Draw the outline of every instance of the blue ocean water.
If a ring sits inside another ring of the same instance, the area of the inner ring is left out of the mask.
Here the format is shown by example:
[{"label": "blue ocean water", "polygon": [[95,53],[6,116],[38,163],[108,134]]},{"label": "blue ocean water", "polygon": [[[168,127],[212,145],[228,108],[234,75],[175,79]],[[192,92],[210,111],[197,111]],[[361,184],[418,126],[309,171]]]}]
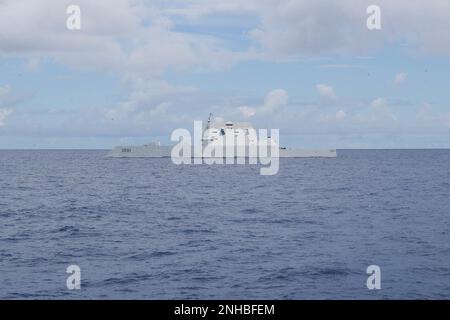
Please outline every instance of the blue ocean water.
[{"label": "blue ocean water", "polygon": [[[279,175],[261,177],[258,166],[174,166],[170,159],[107,159],[104,151],[0,151],[0,298],[81,299],[344,299],[385,299],[450,298],[450,150],[339,150],[337,159],[281,159]],[[66,288],[66,267],[72,264],[81,266],[82,289],[71,291]],[[381,290],[368,290],[366,268],[374,264],[381,267]]]}]

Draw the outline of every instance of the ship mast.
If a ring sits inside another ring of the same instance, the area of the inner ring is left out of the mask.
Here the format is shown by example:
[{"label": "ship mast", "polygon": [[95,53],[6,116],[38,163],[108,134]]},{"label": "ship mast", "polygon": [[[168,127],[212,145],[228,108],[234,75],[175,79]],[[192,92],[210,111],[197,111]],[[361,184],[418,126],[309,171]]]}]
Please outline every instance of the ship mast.
[{"label": "ship mast", "polygon": [[207,123],[206,130],[209,130],[210,128],[210,124],[212,120],[213,116],[212,112],[211,114],[210,112]]}]

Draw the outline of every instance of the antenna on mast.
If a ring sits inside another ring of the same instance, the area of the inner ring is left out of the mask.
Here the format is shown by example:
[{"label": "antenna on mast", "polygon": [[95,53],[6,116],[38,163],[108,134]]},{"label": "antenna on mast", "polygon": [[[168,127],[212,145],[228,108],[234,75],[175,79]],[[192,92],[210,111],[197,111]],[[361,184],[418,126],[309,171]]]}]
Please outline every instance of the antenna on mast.
[{"label": "antenna on mast", "polygon": [[207,123],[207,128],[205,129],[209,130],[210,128],[210,124],[212,120],[213,116],[212,112],[211,114],[210,112]]}]

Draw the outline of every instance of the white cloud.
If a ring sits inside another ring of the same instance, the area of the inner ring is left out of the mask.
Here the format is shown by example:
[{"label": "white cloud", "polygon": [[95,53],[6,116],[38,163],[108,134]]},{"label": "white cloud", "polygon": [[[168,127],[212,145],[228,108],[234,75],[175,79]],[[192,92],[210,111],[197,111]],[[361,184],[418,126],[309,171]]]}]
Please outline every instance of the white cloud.
[{"label": "white cloud", "polygon": [[26,70],[30,72],[36,72],[40,70],[40,62],[39,58],[33,57],[29,59],[28,60],[26,64]]},{"label": "white cloud", "polygon": [[407,78],[408,74],[404,72],[400,72],[395,75],[394,82],[397,85],[399,85],[405,82]]},{"label": "white cloud", "polygon": [[163,4],[146,5],[143,1],[125,0],[80,0],[76,3],[81,7],[82,29],[78,31],[67,31],[65,21],[67,15],[65,9],[71,1],[49,0],[32,1],[24,0],[7,0],[0,2],[0,55],[28,58],[33,68],[40,57],[48,57],[58,62],[80,68],[98,69],[121,74],[134,73],[148,76],[159,76],[167,69],[179,70],[192,69],[210,69],[215,70],[227,67],[238,61],[254,57],[255,53],[248,51],[235,51],[228,49],[224,41],[218,37],[175,30],[175,24],[170,15],[164,13]]},{"label": "white cloud", "polygon": [[255,107],[251,107],[247,106],[238,107],[240,114],[245,117],[250,117],[257,116],[268,117],[273,115],[278,112],[284,107],[288,104],[289,97],[287,92],[282,89],[275,89],[277,90],[270,91],[265,98],[263,104],[259,106]]},{"label": "white cloud", "polygon": [[4,86],[0,86],[0,99],[6,97],[11,91],[11,87],[10,85],[6,85]]},{"label": "white cloud", "polygon": [[429,120],[434,120],[432,106],[428,103],[424,103],[419,109],[416,115],[416,120],[417,120],[423,123],[428,123],[431,121]]},{"label": "white cloud", "polygon": [[346,100],[345,107],[336,108],[336,106],[329,106],[329,108],[322,108],[319,100],[314,103],[309,102],[307,105],[288,106],[283,114],[282,125],[279,126],[290,132],[319,133],[326,133],[335,132],[349,134],[357,132],[362,133],[386,132],[387,131],[397,130],[401,124],[405,125],[408,122],[400,123],[395,115],[392,111],[387,100],[382,98],[378,98],[368,102],[361,100]]},{"label": "white cloud", "polygon": [[371,102],[371,106],[376,110],[383,110],[387,108],[387,101],[383,98],[377,98]]},{"label": "white cloud", "polygon": [[251,37],[273,56],[293,56],[317,54],[365,54],[381,48],[385,43],[401,42],[413,49],[428,53],[450,55],[450,43],[441,39],[450,39],[450,1],[430,0],[425,3],[421,1],[397,0],[380,0],[376,3],[381,7],[382,21],[382,29],[375,32],[369,31],[366,27],[366,9],[368,5],[373,4],[371,0],[356,1],[352,0],[343,0],[339,1],[329,0],[318,1],[300,0],[295,1],[259,0],[255,8],[261,19],[261,25],[254,29],[249,33]]},{"label": "white cloud", "polygon": [[[147,132],[151,126],[160,128],[162,125],[170,126],[183,118],[187,110],[180,103],[176,103],[174,97],[179,96],[188,96],[195,93],[197,89],[192,87],[174,86],[162,80],[158,80],[139,77],[133,75],[129,77],[125,77],[125,81],[130,88],[131,92],[128,98],[116,105],[102,110],[103,120],[108,124],[116,126],[134,126],[137,128],[144,128]],[[173,106],[174,110],[170,110]]]},{"label": "white cloud", "polygon": [[10,85],[3,85],[5,86],[0,86],[0,127],[2,127],[5,125],[5,121],[7,117],[11,115],[14,111],[14,108],[7,106],[11,103],[10,96],[12,90]]},{"label": "white cloud", "polygon": [[[81,8],[82,29],[78,31],[69,31],[66,27],[66,8],[73,1],[49,0],[32,1],[24,0],[2,0],[0,4],[0,58],[23,58],[28,71],[39,71],[39,61],[45,59],[80,69],[98,70],[118,75],[122,79],[124,87],[128,92],[128,97],[116,105],[110,106],[98,106],[96,115],[100,118],[83,121],[86,117],[81,114],[79,124],[68,120],[70,126],[79,125],[83,128],[91,121],[107,121],[104,125],[117,127],[121,121],[131,127],[145,117],[154,116],[154,122],[158,125],[166,120],[176,122],[183,118],[180,114],[187,114],[190,110],[176,101],[181,96],[195,92],[196,88],[173,85],[164,80],[165,71],[215,71],[224,69],[239,61],[253,58],[259,55],[252,50],[241,49],[237,50],[229,48],[227,42],[218,36],[192,32],[184,32],[176,26],[175,20],[181,16],[200,16],[218,11],[240,12],[242,7],[237,1],[232,6],[222,5],[213,6],[208,4],[208,9],[193,15],[193,11],[203,8],[189,1],[181,3],[190,8],[187,12],[173,12],[169,9],[175,1],[148,3],[138,0],[78,0],[77,3]],[[172,106],[178,115],[178,119],[168,114]]]},{"label": "white cloud", "polygon": [[14,112],[14,109],[10,108],[0,108],[0,127],[4,126],[6,118]]},{"label": "white cloud", "polygon": [[270,92],[269,93],[266,97],[263,105],[259,108],[258,112],[264,115],[270,115],[278,111],[282,108],[287,105],[289,97],[286,91],[282,89],[277,89]]},{"label": "white cloud", "polygon": [[[298,0],[294,1],[262,0],[203,1],[199,0],[156,2],[149,4],[144,1],[126,0],[78,0],[77,4],[82,8],[82,30],[75,32],[66,29],[65,20],[67,16],[65,10],[70,1],[50,0],[31,1],[25,0],[3,0],[0,4],[0,55],[28,58],[35,67],[39,57],[49,57],[59,62],[82,68],[94,68],[111,71],[159,75],[166,69],[184,70],[189,68],[214,70],[228,67],[236,62],[249,59],[259,59],[265,54],[278,57],[318,54],[361,54],[369,52],[383,44],[395,41],[403,41],[423,51],[450,55],[450,44],[440,40],[450,38],[450,23],[447,18],[450,13],[450,3],[438,0],[430,0],[426,4],[404,0],[393,1],[381,0],[383,28],[380,32],[371,32],[365,27],[366,9],[370,1],[343,0],[338,2],[329,0],[319,1]],[[180,19],[186,19],[198,27],[210,20],[208,16],[219,14],[229,17],[217,21],[231,20],[236,26],[236,18],[243,14],[252,15],[259,24],[249,28],[248,34],[265,52],[257,52],[251,46],[238,50],[232,50],[226,39],[206,33],[183,32],[176,26]]]},{"label": "white cloud", "polygon": [[[209,0],[180,0],[176,1],[171,1],[163,8],[163,12],[168,15],[182,17],[191,20],[198,20],[204,16],[216,14],[236,14],[251,13],[255,11],[255,6],[257,6],[257,2],[253,0],[241,1],[243,0],[229,0],[225,1]],[[236,21],[232,24],[236,26]]]},{"label": "white cloud", "polygon": [[435,130],[443,127],[450,128],[450,112],[439,113],[434,111],[432,105],[428,103],[423,103],[418,110],[416,117],[416,126],[422,128],[424,127],[431,130]]},{"label": "white cloud", "polygon": [[336,119],[339,120],[343,120],[347,115],[345,111],[341,110],[339,110],[336,114]]},{"label": "white cloud", "polygon": [[238,109],[242,115],[243,116],[247,118],[255,116],[256,112],[256,109],[251,107],[245,106],[241,107],[238,108]]},{"label": "white cloud", "polygon": [[316,84],[316,90],[322,98],[324,98],[328,100],[336,100],[337,98],[337,97],[334,91],[333,87],[326,85],[322,84],[318,84],[317,86]]},{"label": "white cloud", "polygon": [[391,112],[390,108],[386,99],[382,98],[378,98],[374,100],[373,100],[371,104],[371,106],[374,112],[374,117],[373,121],[378,121],[378,122],[382,121],[397,122],[397,119],[395,115]]},{"label": "white cloud", "polygon": [[[299,56],[321,57],[335,54],[366,55],[385,45],[400,42],[409,50],[450,56],[450,42],[441,40],[450,38],[450,2],[437,0],[424,2],[401,0],[395,1],[379,0],[382,9],[383,29],[379,32],[368,32],[365,22],[366,16],[365,10],[370,1],[343,0],[338,2],[329,0],[319,1],[300,0],[292,1],[264,0],[179,0],[146,2],[138,0],[77,0],[82,9],[82,30],[78,32],[67,31],[65,22],[67,5],[73,2],[68,0],[0,0],[0,57],[23,58],[30,70],[39,70],[39,61],[47,59],[77,68],[98,70],[119,75],[128,94],[121,102],[110,106],[100,106],[88,115],[76,114],[78,123],[71,118],[67,120],[67,127],[78,126],[78,130],[104,130],[109,133],[120,134],[126,130],[132,133],[150,132],[148,128],[166,130],[170,125],[189,120],[213,106],[221,111],[220,101],[226,97],[209,100],[197,92],[196,88],[173,85],[164,80],[166,71],[215,71],[227,68],[240,61],[265,58],[295,58]],[[288,93],[281,88],[270,92],[260,104],[243,99],[237,104],[227,101],[230,110],[246,118],[266,118],[278,121],[290,130],[364,130],[371,127],[388,128],[399,122],[387,100],[379,98],[371,102],[359,101],[360,109],[346,105],[324,110],[320,108],[321,101],[314,101],[307,104],[290,105]],[[319,83],[315,88],[322,98],[331,101],[338,98],[332,86]],[[204,26],[239,26],[231,34],[200,31]],[[346,63],[323,64],[321,68],[351,68],[360,66]],[[13,111],[12,105],[3,102],[1,124]],[[449,121],[445,114],[435,115],[428,111],[428,116],[441,124]],[[396,74],[395,83],[403,83],[407,78],[407,73]],[[11,87],[0,87],[0,97],[9,95]],[[238,19],[247,14],[255,19]]]}]

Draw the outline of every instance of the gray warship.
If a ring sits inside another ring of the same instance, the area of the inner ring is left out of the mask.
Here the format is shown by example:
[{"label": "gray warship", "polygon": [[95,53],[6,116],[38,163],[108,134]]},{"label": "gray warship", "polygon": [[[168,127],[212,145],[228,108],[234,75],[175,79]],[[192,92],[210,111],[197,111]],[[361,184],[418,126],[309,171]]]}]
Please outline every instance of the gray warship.
[{"label": "gray warship", "polygon": [[[211,113],[206,126],[203,130],[202,140],[203,148],[219,143],[225,140],[220,138],[231,135],[237,135],[238,132],[243,132],[246,136],[244,144],[246,157],[251,157],[250,147],[256,143],[258,148],[262,147],[257,143],[249,132],[255,131],[251,123],[247,122],[216,121]],[[108,153],[106,157],[119,158],[158,158],[171,157],[172,149],[175,146],[162,145],[158,141],[140,146],[117,146]],[[290,148],[278,146],[278,142],[269,137],[267,142],[266,140],[264,146],[276,145],[279,151],[279,157],[284,158],[312,158],[321,157],[332,158],[337,157],[337,153],[336,149],[302,149]],[[219,156],[223,157],[224,152]],[[193,157],[196,153],[192,152]]]}]

